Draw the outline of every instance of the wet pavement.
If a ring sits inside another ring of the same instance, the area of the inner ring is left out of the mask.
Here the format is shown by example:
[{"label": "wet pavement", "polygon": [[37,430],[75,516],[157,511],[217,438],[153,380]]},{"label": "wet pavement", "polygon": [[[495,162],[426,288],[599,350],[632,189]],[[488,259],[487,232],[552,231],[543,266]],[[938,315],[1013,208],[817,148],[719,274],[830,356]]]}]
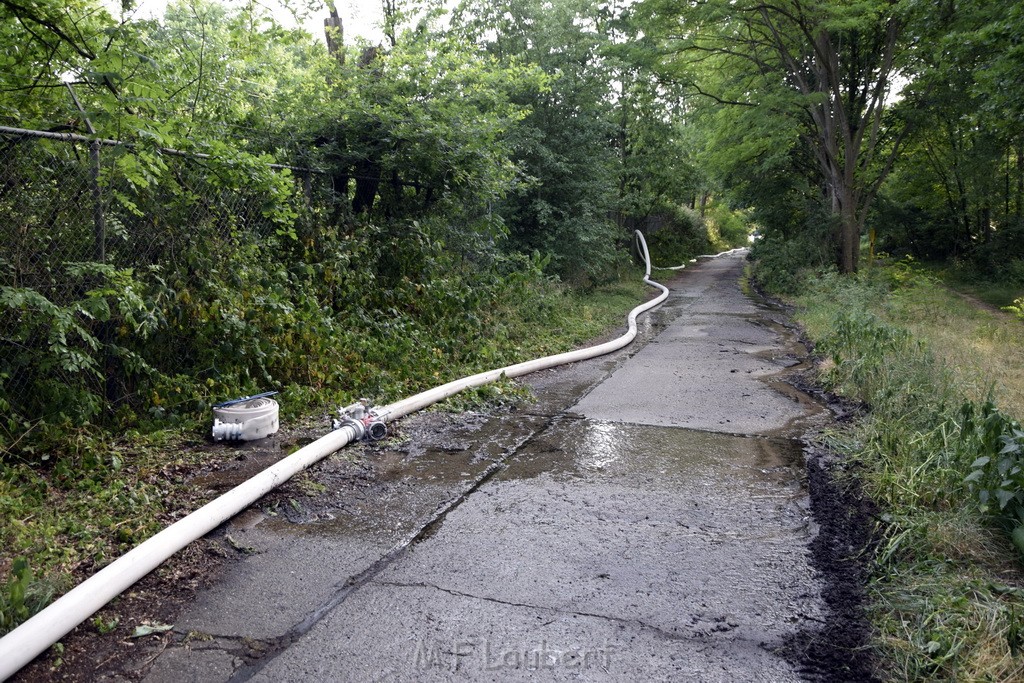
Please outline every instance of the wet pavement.
[{"label": "wet pavement", "polygon": [[828,618],[807,549],[817,530],[810,515],[802,451],[794,438],[823,415],[819,406],[781,382],[780,374],[801,363],[803,350],[781,324],[783,316],[743,294],[741,256],[730,256],[696,265],[672,281],[669,301],[641,321],[641,340],[616,354],[527,377],[537,396],[534,405],[493,415],[424,413],[403,420],[398,438],[332,455],[313,469],[304,494],[294,486],[215,532],[242,557],[175,622],[173,636],[141,647],[137,664],[121,675],[151,681],[426,681],[437,680],[780,681],[812,679],[819,675],[792,656],[792,642]]}]

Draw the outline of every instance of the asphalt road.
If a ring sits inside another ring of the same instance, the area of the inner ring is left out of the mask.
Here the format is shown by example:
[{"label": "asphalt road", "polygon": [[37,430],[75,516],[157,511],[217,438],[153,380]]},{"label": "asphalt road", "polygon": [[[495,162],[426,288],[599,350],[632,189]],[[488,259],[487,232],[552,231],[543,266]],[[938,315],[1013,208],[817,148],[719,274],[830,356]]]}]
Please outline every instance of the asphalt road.
[{"label": "asphalt road", "polygon": [[487,416],[426,413],[406,419],[397,438],[375,448],[332,456],[312,472],[322,492],[293,502],[290,510],[256,507],[216,532],[244,554],[178,618],[172,636],[140,649],[137,663],[123,675],[152,682],[217,681],[680,680],[790,681],[813,676],[794,655],[795,641],[825,618],[819,581],[810,565],[808,545],[816,530],[810,517],[802,454],[793,438],[822,412],[818,406],[779,381],[779,373],[798,363],[802,350],[778,323],[779,315],[741,292],[742,256],[730,256],[694,265],[672,281],[667,303],[643,320],[642,340],[617,354],[531,377],[538,401],[527,409]]}]

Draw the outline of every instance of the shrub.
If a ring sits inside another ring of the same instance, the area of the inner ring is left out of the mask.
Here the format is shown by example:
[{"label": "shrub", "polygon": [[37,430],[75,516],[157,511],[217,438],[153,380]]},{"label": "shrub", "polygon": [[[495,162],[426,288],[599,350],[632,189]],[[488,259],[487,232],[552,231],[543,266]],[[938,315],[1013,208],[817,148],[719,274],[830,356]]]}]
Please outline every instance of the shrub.
[{"label": "shrub", "polygon": [[682,206],[673,206],[667,208],[663,216],[667,218],[666,224],[659,229],[646,235],[652,258],[657,265],[672,266],[680,264],[697,255],[712,250],[712,245],[708,233],[707,226],[698,213],[688,207]]},{"label": "shrub", "polygon": [[751,258],[755,263],[753,273],[757,281],[769,292],[785,295],[793,295],[800,292],[804,271],[824,268],[831,264],[831,260],[827,256],[821,242],[812,235],[805,234],[795,239],[789,240],[769,231],[763,238],[755,243],[751,251]]},{"label": "shrub", "polygon": [[971,471],[965,480],[976,494],[979,510],[991,519],[993,523],[1011,533],[1011,538],[1019,550],[1024,554],[1024,434],[1019,423],[1002,413],[989,401],[979,408],[969,403],[964,405],[961,441],[967,452],[977,456],[971,465]]}]

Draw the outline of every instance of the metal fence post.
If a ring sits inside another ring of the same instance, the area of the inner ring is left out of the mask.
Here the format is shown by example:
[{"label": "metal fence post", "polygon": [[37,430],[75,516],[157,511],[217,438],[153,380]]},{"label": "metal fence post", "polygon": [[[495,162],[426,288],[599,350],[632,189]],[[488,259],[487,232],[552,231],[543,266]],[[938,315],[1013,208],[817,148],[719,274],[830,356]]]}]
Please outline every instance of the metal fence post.
[{"label": "metal fence post", "polygon": [[[101,165],[100,150],[101,142],[97,139],[91,139],[90,144],[90,174],[91,194],[93,202],[94,240],[94,262],[105,262],[105,221],[100,184]],[[96,136],[96,131],[86,111],[79,100],[71,83],[65,80],[65,85],[76,107],[81,114],[90,136]]]},{"label": "metal fence post", "polygon": [[101,165],[100,152],[101,146],[99,140],[92,140],[90,144],[91,176],[90,178],[93,207],[94,239],[94,260],[98,262],[105,262],[105,243],[106,233],[102,191],[100,184]]}]

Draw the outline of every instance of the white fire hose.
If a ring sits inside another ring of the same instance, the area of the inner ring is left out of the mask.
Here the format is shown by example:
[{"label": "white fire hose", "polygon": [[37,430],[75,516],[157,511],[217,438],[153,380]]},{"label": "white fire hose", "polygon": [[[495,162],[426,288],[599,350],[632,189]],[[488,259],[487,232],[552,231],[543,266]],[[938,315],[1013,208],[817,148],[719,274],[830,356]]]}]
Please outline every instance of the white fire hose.
[{"label": "white fire hose", "polygon": [[[183,547],[214,529],[299,472],[363,436],[364,426],[352,420],[276,463],[143,542],[86,580],[0,639],[0,681],[6,680],[41,653]],[[636,316],[664,302],[668,295],[668,288],[650,279],[651,263],[647,246],[642,234],[638,230],[635,234],[645,262],[644,282],[660,290],[659,296],[634,308],[627,316],[628,330],[618,338],[592,347],[545,357],[469,376],[437,387],[389,405],[374,412],[378,422],[392,421],[446,398],[462,390],[487,384],[504,376],[512,378],[564,364],[588,359],[615,351],[629,344],[637,334]]]}]

